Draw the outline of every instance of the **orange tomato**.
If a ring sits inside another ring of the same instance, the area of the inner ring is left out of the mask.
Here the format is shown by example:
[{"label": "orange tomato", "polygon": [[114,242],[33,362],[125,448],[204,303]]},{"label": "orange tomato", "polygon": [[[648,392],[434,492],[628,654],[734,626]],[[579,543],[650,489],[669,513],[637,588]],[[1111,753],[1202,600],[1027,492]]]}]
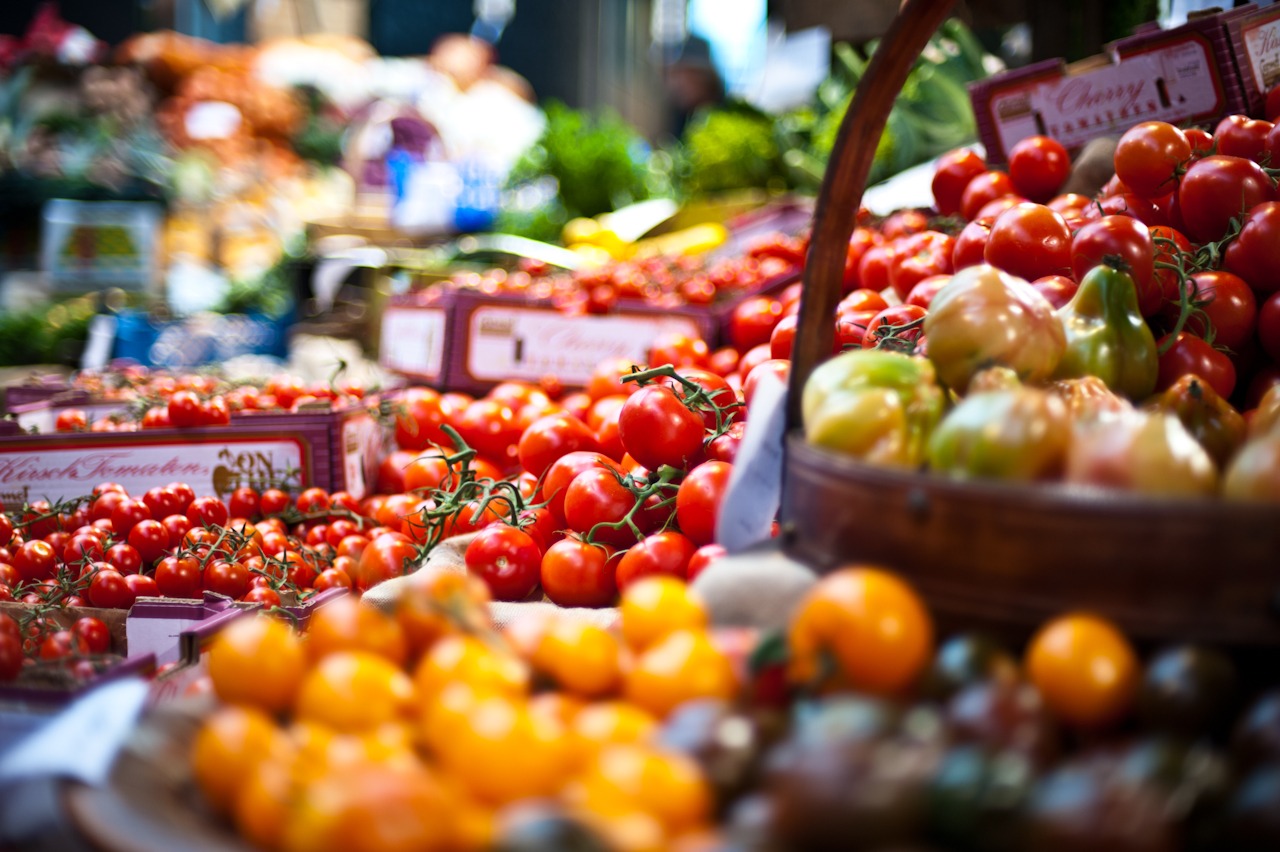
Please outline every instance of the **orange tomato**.
[{"label": "orange tomato", "polygon": [[285,852],[429,852],[454,848],[454,801],[443,784],[423,765],[415,764],[373,764],[344,768],[304,786],[290,816],[284,839]]},{"label": "orange tomato", "polygon": [[529,689],[529,672],[524,663],[503,650],[497,650],[476,637],[460,635],[446,637],[437,643],[420,662],[413,675],[419,701],[425,704],[435,699],[449,683],[461,681],[477,689],[512,696],[524,695]]},{"label": "orange tomato", "polygon": [[415,582],[401,598],[396,610],[396,617],[408,641],[411,658],[416,659],[425,653],[446,635],[460,632],[483,633],[493,627],[488,608],[491,599],[487,585],[481,580],[468,574],[439,572],[424,583]]},{"label": "orange tomato", "polygon": [[259,709],[239,706],[221,708],[202,725],[194,740],[191,756],[194,778],[202,792],[217,811],[229,813],[235,794],[246,776],[261,762],[277,759],[287,747],[287,739],[270,718]]},{"label": "orange tomato", "polygon": [[562,725],[548,714],[533,712],[524,700],[492,695],[481,699],[472,706],[468,724],[460,727],[452,738],[442,744],[439,753],[441,765],[479,799],[497,806],[524,799],[547,797],[557,792],[572,770],[573,760],[572,745]]},{"label": "orange tomato", "polygon": [[875,694],[893,694],[911,685],[927,663],[932,652],[933,626],[927,610],[915,592],[897,576],[871,567],[850,567],[825,576],[806,594],[791,622],[788,638],[791,654],[790,678],[797,683],[820,686],[833,662],[837,669],[838,681]]},{"label": "orange tomato", "polygon": [[238,779],[232,811],[233,823],[242,837],[260,849],[275,850],[281,847],[289,815],[289,807],[298,786],[287,761],[266,761],[257,765],[244,776]]},{"label": "orange tomato", "polygon": [[656,576],[643,579],[631,585],[623,595],[620,604],[621,633],[628,646],[635,651],[641,651],[672,632],[687,629],[701,629],[708,624],[708,615],[704,605],[683,581],[670,576]]},{"label": "orange tomato", "polygon": [[301,641],[289,626],[270,616],[248,616],[235,621],[222,630],[213,643],[208,656],[209,673],[215,693],[225,702],[250,705],[277,714],[292,705],[297,694],[306,668],[306,660]]},{"label": "orange tomato", "polygon": [[572,720],[570,732],[580,758],[584,764],[609,745],[624,743],[638,744],[650,740],[658,728],[658,722],[651,714],[630,703],[619,701],[592,704],[579,711]]},{"label": "orange tomato", "polygon": [[612,633],[598,626],[573,619],[559,618],[553,620],[541,637],[532,656],[533,667],[570,692],[586,698],[599,697],[614,693],[620,685],[622,676],[622,646]]},{"label": "orange tomato", "polygon": [[605,748],[579,777],[569,792],[571,801],[588,812],[604,818],[638,812],[655,817],[667,833],[675,834],[701,826],[711,817],[713,801],[709,785],[696,762],[684,755],[647,746],[620,744]]},{"label": "orange tomato", "polygon": [[1131,705],[1140,673],[1140,669],[1135,652],[1122,633],[1107,621],[1088,614],[1073,614],[1058,618],[1042,627],[1029,644],[1024,661],[1027,674],[1053,712],[1069,724],[1088,728],[1104,726],[1121,718]]},{"label": "orange tomato", "polygon": [[295,713],[300,720],[316,722],[342,732],[356,733],[370,730],[402,718],[411,705],[414,697],[412,683],[408,677],[385,658],[361,651],[345,651],[329,655],[307,674],[298,696]]},{"label": "orange tomato", "polygon": [[706,631],[682,630],[670,634],[642,653],[626,676],[624,694],[627,700],[659,717],[665,717],[686,701],[704,698],[730,699],[735,695],[738,685],[731,661],[717,647]]},{"label": "orange tomato", "polygon": [[314,662],[339,651],[365,651],[383,657],[398,666],[404,666],[408,653],[406,637],[398,622],[352,596],[343,596],[319,608],[312,614],[307,627],[306,650],[309,658]]}]

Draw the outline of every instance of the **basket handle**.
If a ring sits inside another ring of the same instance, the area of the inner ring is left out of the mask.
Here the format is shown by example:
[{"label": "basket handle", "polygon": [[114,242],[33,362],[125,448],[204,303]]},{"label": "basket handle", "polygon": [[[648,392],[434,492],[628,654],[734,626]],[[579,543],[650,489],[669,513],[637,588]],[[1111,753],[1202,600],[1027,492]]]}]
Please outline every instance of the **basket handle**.
[{"label": "basket handle", "polygon": [[916,60],[953,7],[953,0],[906,0],[872,58],[839,129],[816,205],[813,232],[804,274],[801,301],[790,376],[787,407],[787,429],[801,427],[801,398],[804,385],[817,364],[831,354],[834,337],[833,321],[844,270],[847,249],[878,141],[884,130],[891,109]]}]

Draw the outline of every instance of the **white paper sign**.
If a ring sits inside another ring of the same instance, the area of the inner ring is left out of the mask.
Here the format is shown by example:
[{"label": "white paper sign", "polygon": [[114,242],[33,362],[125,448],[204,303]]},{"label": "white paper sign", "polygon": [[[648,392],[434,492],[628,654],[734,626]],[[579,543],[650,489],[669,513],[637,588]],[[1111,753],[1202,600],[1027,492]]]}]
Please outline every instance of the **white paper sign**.
[{"label": "white paper sign", "polygon": [[740,552],[769,538],[772,525],[780,506],[786,407],[786,385],[775,375],[766,373],[755,388],[745,431],[718,517],[716,540],[730,553]]},{"label": "white paper sign", "polygon": [[153,487],[174,481],[187,482],[199,496],[226,493],[242,479],[248,482],[282,479],[288,470],[303,470],[304,453],[301,442],[295,439],[249,440],[224,439],[206,443],[179,442],[159,443],[139,443],[135,433],[132,438],[103,435],[101,440],[78,439],[70,435],[52,447],[45,441],[16,446],[0,444],[0,498],[10,505],[44,498],[53,502],[87,495],[97,483],[109,481],[121,483],[129,493],[140,494]]},{"label": "white paper sign", "polygon": [[442,308],[389,307],[384,310],[380,339],[380,364],[386,368],[437,380],[443,368],[446,315]]},{"label": "white paper sign", "polygon": [[653,339],[664,333],[679,333],[694,337],[702,336],[697,324],[690,317],[674,316],[603,315],[568,316],[557,311],[484,305],[470,315],[466,369],[472,378],[483,381],[523,380],[534,381],[552,373],[567,385],[584,385],[601,361],[608,358],[626,358],[641,364]]}]

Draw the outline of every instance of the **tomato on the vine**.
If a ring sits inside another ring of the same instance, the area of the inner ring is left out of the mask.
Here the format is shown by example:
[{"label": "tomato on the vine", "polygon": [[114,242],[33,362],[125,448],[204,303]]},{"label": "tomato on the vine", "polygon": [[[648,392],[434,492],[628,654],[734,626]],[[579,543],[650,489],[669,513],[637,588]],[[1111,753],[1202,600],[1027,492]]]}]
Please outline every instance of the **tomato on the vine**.
[{"label": "tomato on the vine", "polygon": [[[636,505],[636,496],[622,481],[615,470],[594,467],[577,474],[570,483],[565,493],[564,514],[569,529],[584,534],[592,533],[593,540],[616,547],[628,546],[636,540],[636,535],[622,521]],[[600,524],[621,524],[615,527],[600,527],[591,533]],[[633,519],[639,524],[643,513],[637,512]]]},{"label": "tomato on the vine", "polygon": [[[1274,198],[1274,189],[1270,178],[1257,163],[1243,158],[1212,155],[1195,161],[1184,174],[1178,188],[1177,201],[1185,232],[1193,241],[1204,243],[1220,239],[1227,231],[1232,219]],[[1238,270],[1228,266],[1253,286],[1262,286]]]},{"label": "tomato on the vine", "polygon": [[1237,237],[1229,243],[1223,257],[1224,268],[1243,279],[1251,288],[1260,294],[1272,293],[1280,289],[1280,209],[1280,202],[1270,201],[1249,208]]},{"label": "tomato on the vine", "polygon": [[918,341],[923,333],[922,324],[916,321],[923,319],[927,312],[923,308],[913,305],[898,305],[886,309],[878,313],[868,325],[862,344],[863,349],[877,348],[882,341],[890,335],[902,340],[911,342]]},{"label": "tomato on the vine", "polygon": [[1062,216],[1044,205],[1025,203],[1010,207],[995,220],[984,249],[984,258],[986,262],[1009,273],[1029,281],[1049,275],[1069,274],[1072,264],[1072,236]]},{"label": "tomato on the vine", "polygon": [[655,470],[664,465],[683,467],[699,453],[705,434],[705,425],[701,416],[687,407],[668,386],[654,384],[643,387],[629,398],[622,408],[619,417],[620,435],[627,452],[646,468]]},{"label": "tomato on the vine", "polygon": [[481,530],[465,550],[464,559],[468,572],[484,581],[496,601],[521,601],[527,599],[538,586],[543,553],[529,534],[519,529],[496,523]]},{"label": "tomato on the vine", "polygon": [[1034,135],[1020,141],[1010,150],[1008,166],[1009,175],[1015,190],[1033,201],[1043,202],[1053,197],[1065,182],[1070,172],[1071,162],[1066,148],[1057,140],[1041,135]]},{"label": "tomato on the vine", "polygon": [[1191,145],[1183,131],[1167,122],[1150,121],[1138,124],[1124,133],[1117,146],[1114,158],[1115,174],[1133,192],[1147,198],[1156,198],[1176,189],[1175,173],[1191,158]]},{"label": "tomato on the vine", "polygon": [[[1198,310],[1189,316],[1185,326],[1186,330],[1200,337],[1205,337],[1207,332],[1206,322],[1214,331],[1214,344],[1239,352],[1253,340],[1258,318],[1257,304],[1253,292],[1241,278],[1229,272],[1221,270],[1208,270],[1191,274],[1190,279],[1195,288],[1195,300],[1200,304]],[[1175,321],[1178,314],[1178,304],[1167,303],[1163,314],[1171,321]]]},{"label": "tomato on the vine", "polygon": [[708,461],[694,468],[680,485],[676,497],[676,517],[681,531],[699,546],[713,542],[719,512],[733,469],[731,463]]},{"label": "tomato on the vine", "polygon": [[194,557],[188,556],[170,555],[161,559],[156,565],[154,577],[160,595],[177,598],[198,598],[202,583],[202,578],[200,564]]},{"label": "tomato on the vine", "polygon": [[596,436],[588,426],[577,418],[566,414],[550,414],[536,421],[525,429],[519,440],[518,453],[521,465],[524,469],[535,476],[542,476],[557,460],[571,452],[598,452],[600,448]]},{"label": "tomato on the vine", "polygon": [[686,579],[688,564],[696,549],[695,544],[686,536],[673,531],[666,531],[647,536],[630,547],[623,555],[617,567],[616,579],[619,591],[624,592],[634,583],[646,577],[658,575],[672,576],[682,580]]}]

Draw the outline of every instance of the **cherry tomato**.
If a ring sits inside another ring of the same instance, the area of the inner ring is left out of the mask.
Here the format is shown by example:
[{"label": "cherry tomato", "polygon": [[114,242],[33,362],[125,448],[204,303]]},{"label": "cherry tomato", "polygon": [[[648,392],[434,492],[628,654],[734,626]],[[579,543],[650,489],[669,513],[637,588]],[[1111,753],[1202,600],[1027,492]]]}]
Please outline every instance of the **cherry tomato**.
[{"label": "cherry tomato", "polygon": [[1047,624],[1033,638],[1026,653],[1026,669],[1030,679],[1055,715],[1073,725],[1088,728],[1100,727],[1116,722],[1129,710],[1141,671],[1135,653],[1124,636],[1109,623],[1090,615],[1068,615]]},{"label": "cherry tomato", "polygon": [[717,517],[733,470],[731,463],[709,461],[694,468],[679,486],[676,499],[677,521],[682,532],[698,546],[714,542]]},{"label": "cherry tomato", "polygon": [[88,653],[99,654],[107,653],[110,649],[111,641],[110,632],[105,622],[95,617],[82,617],[73,624],[72,630],[82,641]]},{"label": "cherry tomato", "polygon": [[664,465],[683,467],[701,451],[705,430],[702,417],[687,407],[670,388],[660,385],[649,385],[634,393],[622,407],[619,417],[620,435],[627,452],[646,468],[655,470]]},{"label": "cherry tomato", "polygon": [[[1177,194],[1177,202],[1186,235],[1194,241],[1202,243],[1219,239],[1225,234],[1232,219],[1264,202],[1272,200],[1274,196],[1271,180],[1258,164],[1243,158],[1211,155],[1194,162],[1182,177]],[[1231,269],[1254,286],[1260,286],[1238,270]]]},{"label": "cherry tomato", "polygon": [[564,520],[564,507],[566,492],[569,485],[578,474],[586,470],[595,468],[608,469],[623,473],[618,463],[602,454],[581,451],[569,453],[555,462],[548,470],[543,480],[542,489],[543,499],[547,501],[547,507],[557,519]]},{"label": "cherry tomato", "polygon": [[13,553],[12,565],[25,583],[37,582],[53,578],[57,569],[57,557],[55,549],[47,542],[42,540],[33,540],[26,542]]},{"label": "cherry tomato", "polygon": [[128,608],[133,604],[135,596],[125,581],[125,577],[114,569],[104,568],[95,572],[86,592],[86,597],[92,606],[107,608]]},{"label": "cherry tomato", "polygon": [[299,494],[295,504],[298,511],[305,514],[319,512],[327,512],[331,505],[328,493],[322,488],[307,488]]},{"label": "cherry tomato", "polygon": [[62,409],[55,418],[55,432],[82,432],[88,429],[88,420],[87,413],[81,409]]},{"label": "cherry tomato", "polygon": [[624,593],[631,584],[646,577],[658,575],[672,576],[682,580],[686,579],[688,564],[697,547],[687,536],[673,531],[667,531],[650,535],[630,547],[623,555],[617,567],[616,578],[619,591]]},{"label": "cherry tomato", "polygon": [[[1230,398],[1236,382],[1235,369],[1229,357],[1215,349],[1199,337],[1184,331],[1179,333],[1172,346],[1159,359],[1157,390],[1165,390],[1185,374],[1194,374],[1207,383],[1224,399]],[[1167,336],[1159,341],[1160,346],[1164,345]]]},{"label": "cherry tomato", "polygon": [[142,574],[136,573],[127,575],[124,578],[127,587],[135,599],[141,597],[157,597],[160,593],[154,578]]},{"label": "cherry tomato", "polygon": [[589,544],[571,536],[553,544],[543,555],[540,568],[540,578],[543,591],[552,602],[563,607],[602,607],[614,605],[617,597],[616,572],[621,556],[602,546]]},{"label": "cherry tomato", "polygon": [[204,589],[238,601],[249,589],[249,572],[242,563],[223,560],[210,561],[204,570],[202,580]]},{"label": "cherry tomato", "polygon": [[962,196],[970,180],[987,170],[985,161],[971,149],[964,148],[953,151],[945,155],[939,160],[931,185],[937,211],[941,216],[953,216],[960,213]]},{"label": "cherry tomato", "polygon": [[730,343],[741,352],[745,352],[753,347],[768,343],[774,327],[782,317],[782,306],[780,301],[771,297],[759,296],[746,299],[734,308],[730,318],[728,334]]},{"label": "cherry tomato", "polygon": [[[615,547],[628,546],[636,541],[636,536],[627,526],[594,528],[599,524],[620,523],[636,505],[636,497],[619,479],[615,471],[601,468],[590,468],[576,475],[565,492],[564,511],[567,526],[573,531],[584,534],[592,533],[595,540]],[[643,520],[642,513],[636,513],[637,526]]]},{"label": "cherry tomato", "polygon": [[1009,175],[1015,190],[1033,201],[1045,201],[1057,194],[1069,175],[1071,164],[1066,148],[1056,140],[1042,135],[1035,135],[1019,141],[1010,151],[1008,166]]},{"label": "cherry tomato", "polygon": [[755,396],[759,384],[763,381],[766,374],[774,375],[784,386],[788,383],[790,368],[790,361],[781,359],[771,359],[761,363],[753,368],[743,381],[743,400],[749,408]]},{"label": "cherry tomato", "polygon": [[651,366],[669,364],[673,366],[690,366],[705,367],[710,354],[706,341],[677,332],[671,332],[659,335],[650,345],[647,363]]},{"label": "cherry tomato", "polygon": [[1180,279],[1177,271],[1162,265],[1177,267],[1181,256],[1192,254],[1192,244],[1179,230],[1165,226],[1156,226],[1149,228],[1154,250],[1154,277],[1159,286],[1162,301],[1177,301],[1179,297]]},{"label": "cherry tomato", "polygon": [[[1214,331],[1214,344],[1239,352],[1244,350],[1254,337],[1258,316],[1257,304],[1253,292],[1243,280],[1230,272],[1210,270],[1193,274],[1190,280],[1195,284],[1196,302],[1201,304],[1198,312],[1189,316],[1185,326],[1186,330],[1202,338],[1207,334],[1205,318]],[[1162,314],[1171,321],[1177,321],[1178,304],[1167,303]]]},{"label": "cherry tomato", "polygon": [[882,292],[890,287],[890,273],[894,251],[891,245],[874,245],[864,253],[858,265],[858,288],[868,289],[877,292]]},{"label": "cherry tomato", "polygon": [[553,463],[569,453],[578,451],[597,452],[601,449],[596,436],[588,426],[580,420],[567,414],[552,414],[538,420],[525,429],[519,440],[518,451],[520,462],[524,469],[535,476],[542,476]]},{"label": "cherry tomato", "polygon": [[128,545],[134,549],[144,564],[150,565],[163,556],[170,546],[170,538],[169,531],[162,522],[150,519],[141,522],[131,529],[128,536]]},{"label": "cherry tomato", "polygon": [[951,280],[951,275],[937,275],[923,280],[914,286],[903,303],[917,306],[927,310],[937,292]]},{"label": "cherry tomato", "polygon": [[519,601],[527,599],[538,586],[543,554],[532,537],[519,529],[499,524],[483,528],[467,547],[464,558],[469,573],[485,582],[496,601]]},{"label": "cherry tomato", "polygon": [[880,293],[874,290],[862,288],[848,293],[837,305],[837,316],[852,313],[858,313],[868,311],[877,312],[890,306]]},{"label": "cherry tomato", "polygon": [[1162,300],[1158,282],[1154,278],[1154,247],[1149,229],[1136,219],[1124,216],[1110,215],[1088,223],[1077,231],[1071,242],[1071,264],[1073,276],[1078,282],[1095,266],[1118,259],[1123,269],[1132,277],[1137,291],[1139,307],[1144,316],[1152,316],[1160,310]]},{"label": "cherry tomato", "polygon": [[225,526],[229,518],[229,513],[225,504],[216,497],[207,496],[194,499],[187,508],[186,514],[193,527],[204,527]]},{"label": "cherry tomato", "polygon": [[197,598],[202,587],[202,578],[199,562],[191,556],[170,555],[163,558],[157,563],[154,576],[159,594],[166,597],[183,598]]},{"label": "cherry tomato", "polygon": [[422,450],[434,445],[448,445],[449,441],[440,427],[447,421],[441,403],[441,396],[437,391],[422,387],[405,389],[393,402],[396,413],[395,428],[395,440],[398,448],[412,450]]},{"label": "cherry tomato", "polygon": [[1049,275],[1069,274],[1072,264],[1072,237],[1063,217],[1044,205],[1027,203],[1016,205],[1008,209],[995,220],[984,250],[984,261],[1009,273],[1029,281]]},{"label": "cherry tomato", "polygon": [[1014,194],[1016,191],[1010,178],[1006,173],[997,171],[988,171],[973,177],[967,185],[961,197],[961,215],[970,220],[977,218],[980,210],[991,202],[1005,196]]},{"label": "cherry tomato", "polygon": [[692,583],[705,570],[712,564],[727,555],[727,550],[720,544],[707,544],[697,549],[690,559],[686,570],[687,582]]},{"label": "cherry tomato", "polygon": [[952,273],[952,256],[954,249],[954,239],[948,235],[933,231],[923,231],[895,242],[889,273],[891,287],[899,300],[904,300],[917,283],[932,276]]},{"label": "cherry tomato", "polygon": [[169,421],[172,426],[180,428],[188,428],[201,425],[201,402],[198,396],[190,391],[178,391],[170,397],[167,406],[167,412]]},{"label": "cherry tomato", "polygon": [[417,557],[417,548],[404,537],[393,534],[384,534],[373,539],[360,555],[356,576],[352,577],[357,589],[364,591],[385,580],[404,575],[407,563]]},{"label": "cherry tomato", "polygon": [[57,660],[82,655],[88,652],[85,642],[75,633],[70,630],[58,630],[45,638],[40,645],[38,656],[43,660]]},{"label": "cherry tomato", "polygon": [[1116,175],[1132,192],[1147,198],[1155,198],[1166,194],[1176,188],[1175,174],[1191,157],[1191,145],[1183,131],[1165,122],[1151,121],[1139,124],[1127,130],[1118,143],[1114,157]]},{"label": "cherry tomato", "polygon": [[[870,248],[883,244],[885,238],[878,232],[869,228],[857,227],[851,236],[846,255],[845,267],[842,282],[842,291],[847,293],[861,287],[859,276],[860,265],[863,257]],[[786,293],[781,300],[785,312],[790,303],[798,306],[798,293],[790,299]]]},{"label": "cherry tomato", "polygon": [[467,444],[478,451],[482,455],[505,463],[514,458],[516,445],[522,432],[511,407],[499,401],[488,399],[480,399],[469,404],[456,419],[454,426]]}]

